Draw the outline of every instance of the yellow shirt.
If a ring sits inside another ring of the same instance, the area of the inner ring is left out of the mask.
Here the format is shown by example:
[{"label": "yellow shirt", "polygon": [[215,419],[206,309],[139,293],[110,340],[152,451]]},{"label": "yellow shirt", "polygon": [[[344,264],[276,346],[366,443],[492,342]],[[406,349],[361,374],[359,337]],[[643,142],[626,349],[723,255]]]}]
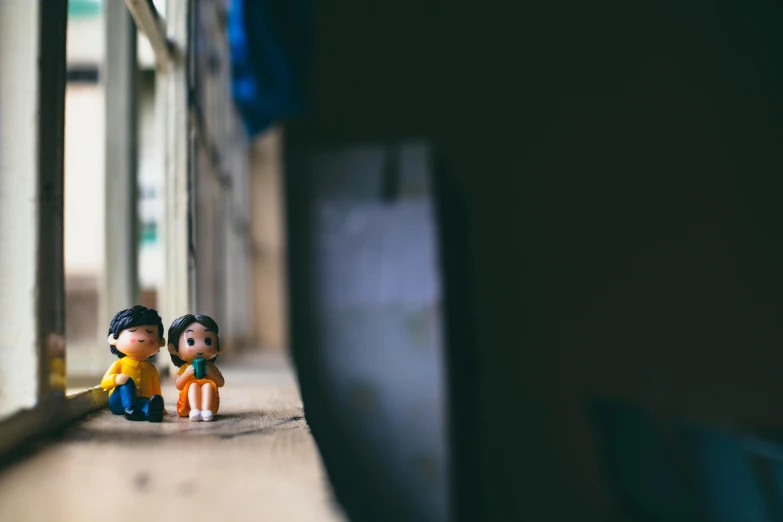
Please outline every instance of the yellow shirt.
[{"label": "yellow shirt", "polygon": [[124,374],[129,376],[135,382],[137,389],[137,396],[142,397],[150,398],[154,395],[162,395],[159,378],[156,368],[152,363],[135,361],[127,357],[123,357],[114,363],[105,374],[101,382],[101,387],[105,390],[109,390],[109,395],[111,395],[116,387],[115,378],[118,374]]}]

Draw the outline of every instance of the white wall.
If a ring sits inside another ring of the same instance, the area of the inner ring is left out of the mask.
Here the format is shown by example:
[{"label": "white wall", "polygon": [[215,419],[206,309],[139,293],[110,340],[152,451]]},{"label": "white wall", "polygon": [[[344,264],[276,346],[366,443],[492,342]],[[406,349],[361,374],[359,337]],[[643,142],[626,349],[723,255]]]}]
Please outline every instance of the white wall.
[{"label": "white wall", "polygon": [[100,84],[69,84],[66,91],[65,150],[65,265],[66,277],[95,278],[102,270],[104,240],[103,235],[104,212],[103,208],[104,190],[104,104],[103,89]]}]

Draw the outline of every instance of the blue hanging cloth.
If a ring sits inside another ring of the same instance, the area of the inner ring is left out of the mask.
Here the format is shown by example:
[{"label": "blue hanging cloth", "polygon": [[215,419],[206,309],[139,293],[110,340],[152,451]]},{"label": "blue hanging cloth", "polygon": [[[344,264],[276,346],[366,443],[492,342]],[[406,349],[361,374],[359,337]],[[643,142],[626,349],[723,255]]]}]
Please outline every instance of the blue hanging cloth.
[{"label": "blue hanging cloth", "polygon": [[228,19],[228,34],[232,66],[232,90],[233,96],[248,133],[251,137],[261,133],[280,120],[299,114],[305,107],[304,80],[310,37],[308,19],[308,0],[232,0]]}]

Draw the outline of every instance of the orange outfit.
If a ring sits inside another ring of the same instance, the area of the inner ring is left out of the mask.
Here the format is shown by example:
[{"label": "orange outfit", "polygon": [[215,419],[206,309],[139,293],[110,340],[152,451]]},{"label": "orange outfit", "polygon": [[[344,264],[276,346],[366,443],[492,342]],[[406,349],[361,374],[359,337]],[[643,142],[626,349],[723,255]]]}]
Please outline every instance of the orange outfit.
[{"label": "orange outfit", "polygon": [[[207,378],[197,379],[193,376],[185,385],[180,392],[177,403],[177,411],[180,416],[185,417],[189,415],[191,409],[189,404],[188,393],[190,386],[195,383],[201,385],[209,382],[213,386],[215,397],[213,410],[213,414],[217,414],[219,407],[220,398],[219,397],[218,387],[214,381],[214,380]],[[191,364],[188,363],[181,366],[178,372],[178,377],[184,373]]]}]

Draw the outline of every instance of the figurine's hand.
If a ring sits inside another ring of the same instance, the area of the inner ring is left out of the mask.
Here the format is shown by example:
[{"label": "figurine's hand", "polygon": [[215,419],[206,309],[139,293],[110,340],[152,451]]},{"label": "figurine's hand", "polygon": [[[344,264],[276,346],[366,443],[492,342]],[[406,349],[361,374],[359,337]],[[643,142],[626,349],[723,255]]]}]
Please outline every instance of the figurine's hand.
[{"label": "figurine's hand", "polygon": [[128,375],[122,374],[118,374],[115,378],[115,384],[119,386],[124,384],[128,381],[129,377]]},{"label": "figurine's hand", "polygon": [[222,387],[224,384],[224,379],[221,373],[217,367],[212,363],[208,363],[206,369],[207,377],[213,380],[218,387]]},{"label": "figurine's hand", "polygon": [[190,365],[192,366],[187,367],[183,375],[192,375],[195,373],[195,369],[194,366]]}]

